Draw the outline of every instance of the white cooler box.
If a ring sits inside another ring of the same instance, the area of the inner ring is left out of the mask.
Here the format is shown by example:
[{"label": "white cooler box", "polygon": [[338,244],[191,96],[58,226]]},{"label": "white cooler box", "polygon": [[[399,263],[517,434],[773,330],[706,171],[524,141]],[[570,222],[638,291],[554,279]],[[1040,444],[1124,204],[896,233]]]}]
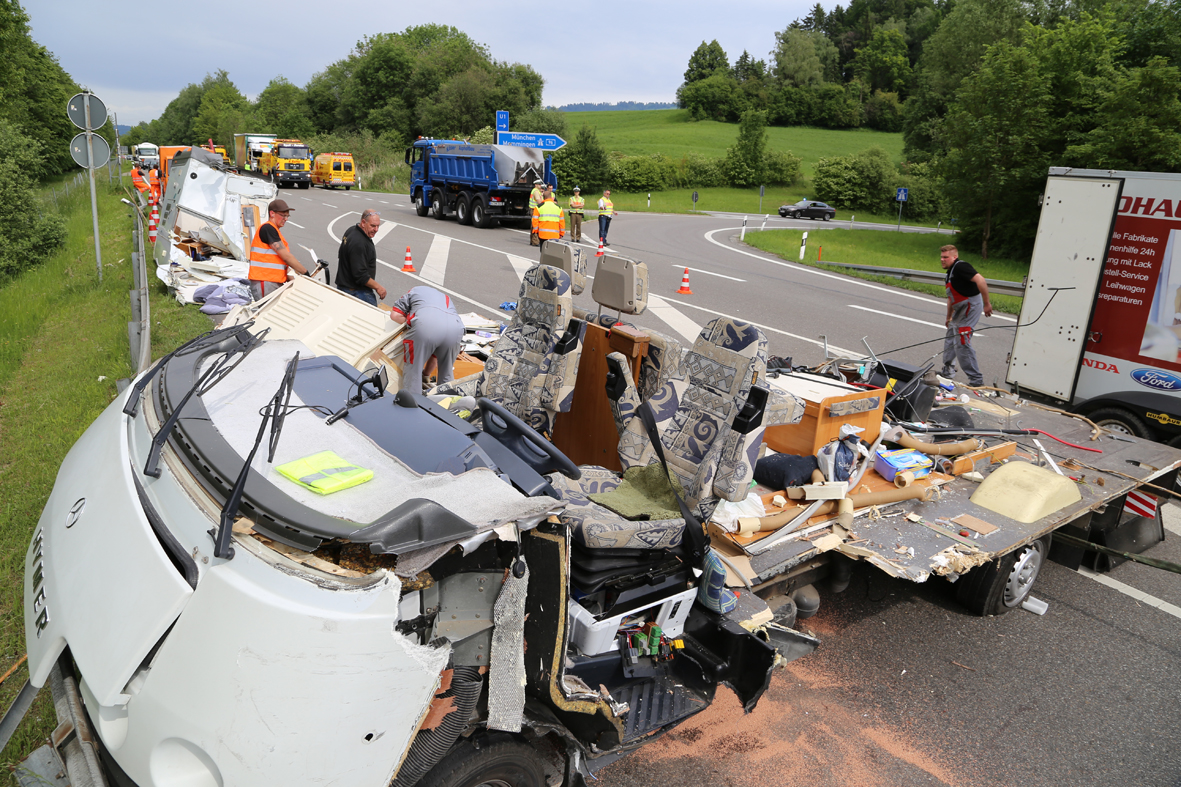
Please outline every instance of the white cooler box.
[{"label": "white cooler box", "polygon": [[568,616],[570,623],[570,639],[584,655],[592,656],[619,649],[616,637],[623,620],[657,608],[653,622],[660,627],[666,637],[673,639],[680,637],[697,594],[697,588],[691,588],[675,595],[629,611],[617,616],[598,620],[576,601],[570,600],[568,604]]}]

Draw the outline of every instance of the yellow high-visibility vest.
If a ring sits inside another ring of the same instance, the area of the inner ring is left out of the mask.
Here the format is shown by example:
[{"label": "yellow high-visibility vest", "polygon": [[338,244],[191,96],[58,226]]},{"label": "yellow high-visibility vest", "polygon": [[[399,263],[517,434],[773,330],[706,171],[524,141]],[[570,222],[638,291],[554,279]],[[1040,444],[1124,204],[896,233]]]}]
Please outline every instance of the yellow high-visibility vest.
[{"label": "yellow high-visibility vest", "polygon": [[540,239],[558,239],[564,234],[565,226],[565,215],[563,209],[551,199],[546,201],[535,209],[533,216],[533,227],[538,233]]},{"label": "yellow high-visibility vest", "polygon": [[573,214],[577,214],[581,215],[583,212],[585,201],[581,196],[572,196],[569,201],[569,212]]},{"label": "yellow high-visibility vest", "polygon": [[605,197],[600,200],[605,206],[599,210],[599,216],[605,216],[610,217],[614,215],[613,204],[611,200]]},{"label": "yellow high-visibility vest", "polygon": [[529,210],[532,211],[542,204],[543,200],[541,192],[539,188],[535,187],[531,192],[528,205]]},{"label": "yellow high-visibility vest", "polygon": [[307,457],[280,465],[275,468],[279,473],[303,487],[319,494],[328,494],[355,486],[373,478],[373,471],[354,465],[331,451],[325,451]]}]

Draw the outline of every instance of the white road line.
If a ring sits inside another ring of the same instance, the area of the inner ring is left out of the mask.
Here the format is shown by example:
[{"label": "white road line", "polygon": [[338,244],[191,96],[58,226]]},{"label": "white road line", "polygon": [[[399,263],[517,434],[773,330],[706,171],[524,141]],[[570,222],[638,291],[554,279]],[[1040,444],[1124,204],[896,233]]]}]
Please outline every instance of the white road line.
[{"label": "white road line", "polygon": [[381,241],[388,233],[398,226],[397,222],[388,221],[382,223],[374,236],[373,241],[375,245]]},{"label": "white road line", "polygon": [[[901,315],[891,312],[882,311],[868,308],[863,306],[850,304],[848,308],[869,312],[902,320],[913,322],[946,330],[946,325],[944,325]],[[972,336],[977,340],[984,338],[983,336]]]},{"label": "white road line", "polygon": [[331,221],[327,226],[327,231],[330,237],[339,244],[342,239],[334,234],[333,227],[335,223],[344,218],[351,215],[359,215],[358,211],[349,211],[342,214]]},{"label": "white road line", "polygon": [[390,204],[385,200],[377,200],[383,204]]},{"label": "white road line", "polygon": [[1112,589],[1124,594],[1145,605],[1156,608],[1177,618],[1181,618],[1181,608],[1164,600],[1138,590],[1131,586],[1114,579],[1107,575],[1094,572],[1084,567],[1079,567],[1078,573]]},{"label": "white road line", "polygon": [[[480,302],[433,282],[427,280],[416,274],[402,273],[405,275],[429,285],[456,298],[469,302],[489,312],[494,318],[504,322],[509,319],[499,309]],[[378,263],[401,273],[400,267],[389,263],[379,259]]]},{"label": "white road line", "polygon": [[536,263],[522,257],[508,253],[507,255],[509,263],[513,268],[519,280],[523,280],[525,273],[535,265]]},{"label": "white road line", "polygon": [[299,198],[304,200],[307,201],[312,201],[311,197],[299,196]]},{"label": "white road line", "polygon": [[706,270],[697,268],[684,266],[678,263],[671,263],[673,267],[684,270],[685,269],[696,272],[717,277],[739,282],[745,282],[746,280],[721,274]]},{"label": "white road line", "polygon": [[648,303],[648,311],[656,316],[691,342],[695,341],[700,333],[701,327],[681,312],[671,306],[661,297],[649,294]]},{"label": "white road line", "polygon": [[302,225],[300,225],[295,222],[289,219],[286,223],[290,224],[295,227],[302,229],[306,228]]},{"label": "white road line", "polygon": [[[310,247],[299,244],[301,248],[309,252],[313,263],[309,266],[309,270],[314,270],[316,266],[318,258],[314,250]],[[290,221],[287,223],[291,223]]]},{"label": "white road line", "polygon": [[[945,305],[946,301],[918,295],[894,288],[890,288],[864,281],[851,277],[836,275],[805,266],[784,262],[778,259],[773,259],[729,246],[714,239],[713,235],[719,232],[732,232],[741,228],[723,228],[710,231],[704,234],[705,239],[711,243],[729,251],[745,255],[761,261],[818,276],[835,280],[929,303],[940,305]],[[1018,322],[1015,318],[994,313],[993,318],[1012,322]]]},{"label": "white road line", "polygon": [[[660,297],[667,302],[696,309],[710,313],[714,315],[747,322],[765,331],[771,331],[795,339],[823,347],[825,343],[821,340],[805,337],[775,328],[754,322],[745,318],[727,314],[713,309],[661,296],[654,296],[650,294],[649,298],[650,304],[653,297]],[[828,346],[831,352],[848,357],[862,357],[861,353],[846,349],[835,345],[830,342]]]},{"label": "white road line", "polygon": [[338,207],[327,203],[320,203],[324,206],[335,209]]},{"label": "white road line", "polygon": [[444,284],[446,270],[449,254],[451,238],[443,236],[436,236],[421,268],[420,274],[423,278],[438,284]]}]

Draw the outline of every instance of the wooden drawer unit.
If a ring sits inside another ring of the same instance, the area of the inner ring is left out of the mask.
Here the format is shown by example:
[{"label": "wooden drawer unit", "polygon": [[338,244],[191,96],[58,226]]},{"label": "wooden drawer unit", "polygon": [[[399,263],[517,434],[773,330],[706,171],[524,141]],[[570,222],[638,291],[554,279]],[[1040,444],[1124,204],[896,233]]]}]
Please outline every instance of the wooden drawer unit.
[{"label": "wooden drawer unit", "polygon": [[829,378],[805,374],[793,374],[767,379],[769,385],[799,397],[805,401],[805,413],[799,424],[769,427],[765,430],[764,441],[771,449],[779,452],[800,455],[811,455],[838,436],[839,428],[846,423],[865,429],[860,436],[868,442],[875,440],[881,428],[886,394],[885,390],[859,390]]}]

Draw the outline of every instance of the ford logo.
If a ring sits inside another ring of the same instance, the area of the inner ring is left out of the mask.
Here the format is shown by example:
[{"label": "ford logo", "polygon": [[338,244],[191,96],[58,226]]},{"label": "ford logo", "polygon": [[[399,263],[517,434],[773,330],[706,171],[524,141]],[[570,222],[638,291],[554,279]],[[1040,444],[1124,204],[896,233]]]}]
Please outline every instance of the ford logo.
[{"label": "ford logo", "polygon": [[1181,391],[1181,378],[1176,375],[1162,370],[1145,368],[1132,371],[1131,376],[1137,383],[1153,389],[1167,391]]}]

